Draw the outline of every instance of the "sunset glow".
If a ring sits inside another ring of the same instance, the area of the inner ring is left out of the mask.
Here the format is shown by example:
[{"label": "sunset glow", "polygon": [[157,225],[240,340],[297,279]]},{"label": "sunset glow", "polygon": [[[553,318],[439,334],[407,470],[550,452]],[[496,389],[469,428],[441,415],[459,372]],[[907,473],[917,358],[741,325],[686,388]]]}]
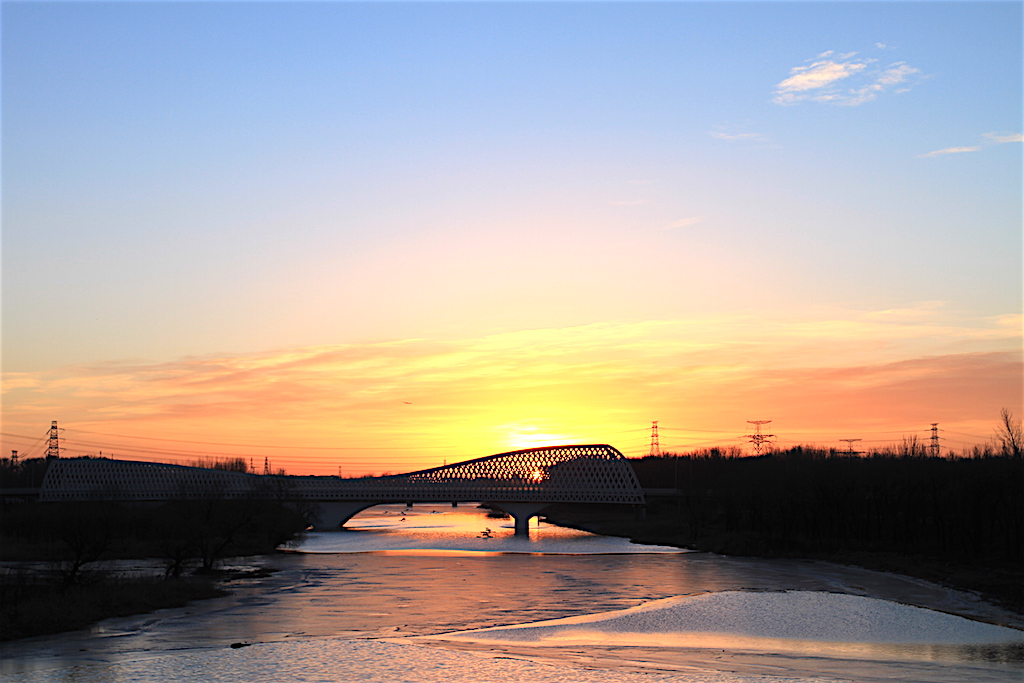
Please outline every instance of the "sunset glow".
[{"label": "sunset glow", "polygon": [[572,443],[609,443],[631,457],[649,453],[651,421],[659,420],[661,451],[749,445],[749,420],[769,420],[780,445],[885,446],[941,425],[944,448],[956,450],[990,440],[1001,407],[1022,414],[1021,5],[1010,3],[755,3],[742,12],[730,3],[103,3],[5,3],[3,31],[3,450],[41,456],[51,419],[60,422],[65,456],[88,454],[170,462],[229,456],[297,474],[394,474],[517,449]]}]

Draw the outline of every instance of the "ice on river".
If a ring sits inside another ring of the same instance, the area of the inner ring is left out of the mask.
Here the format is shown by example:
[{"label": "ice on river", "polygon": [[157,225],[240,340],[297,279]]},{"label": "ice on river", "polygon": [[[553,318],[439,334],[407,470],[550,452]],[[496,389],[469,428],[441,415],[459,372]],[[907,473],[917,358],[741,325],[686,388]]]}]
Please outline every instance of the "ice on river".
[{"label": "ice on river", "polygon": [[565,618],[516,626],[506,626],[428,637],[450,640],[461,639],[482,642],[516,642],[522,644],[559,646],[597,644],[657,646],[707,646],[713,641],[706,636],[724,636],[731,644],[756,645],[756,639],[770,639],[775,650],[779,640],[853,644],[858,643],[944,645],[1024,645],[1024,632],[936,611],[869,597],[816,591],[749,592],[745,591],[724,591],[656,600],[630,609],[600,614]]},{"label": "ice on river", "polygon": [[288,681],[292,683],[416,683],[497,681],[503,683],[638,683],[658,681],[674,681],[690,683],[778,683],[797,680],[755,676],[739,676],[710,672],[682,677],[668,673],[607,670],[588,670],[509,657],[492,657],[476,654],[366,640],[354,641],[330,638],[301,642],[263,643],[237,649],[201,650],[158,656],[139,657],[111,663],[79,663],[71,667],[40,667],[4,678],[11,683],[66,683],[70,681],[101,681],[108,683],[223,683]]}]

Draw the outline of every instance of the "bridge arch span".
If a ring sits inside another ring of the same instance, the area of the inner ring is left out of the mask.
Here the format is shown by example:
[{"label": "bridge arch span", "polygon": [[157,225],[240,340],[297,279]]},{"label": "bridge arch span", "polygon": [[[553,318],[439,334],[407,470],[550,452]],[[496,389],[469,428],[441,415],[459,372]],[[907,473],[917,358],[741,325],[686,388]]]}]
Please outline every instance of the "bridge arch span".
[{"label": "bridge arch span", "polygon": [[346,479],[330,476],[293,476],[259,475],[154,463],[91,458],[53,460],[40,490],[41,501],[80,500],[110,500],[133,501],[210,497],[235,498],[259,497],[319,503],[322,512],[314,522],[316,528],[338,528],[358,512],[381,503],[438,502],[486,502],[509,512],[516,520],[517,533],[526,533],[528,519],[548,505],[556,503],[607,503],[644,505],[643,491],[629,462],[617,449],[605,444],[554,446],[512,451],[400,475]]}]

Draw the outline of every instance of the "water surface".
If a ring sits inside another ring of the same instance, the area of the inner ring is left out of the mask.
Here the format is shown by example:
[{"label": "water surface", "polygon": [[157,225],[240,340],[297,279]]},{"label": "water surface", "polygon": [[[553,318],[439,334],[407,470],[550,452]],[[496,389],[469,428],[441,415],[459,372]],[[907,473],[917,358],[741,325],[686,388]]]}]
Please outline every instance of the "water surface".
[{"label": "water surface", "polygon": [[[614,635],[559,647],[523,643],[485,644],[443,636],[479,629],[569,618],[596,618],[654,600],[728,592],[796,591],[864,596],[1021,629],[1024,621],[970,594],[895,575],[812,561],[733,558],[654,547],[541,525],[528,541],[514,538],[511,523],[472,508],[390,506],[372,509],[352,520],[353,531],[314,534],[287,553],[244,561],[278,570],[267,577],[236,582],[232,595],[154,614],[108,620],[90,630],[0,644],[0,674],[9,681],[131,681],[204,680],[415,681],[446,680],[543,681],[612,681],[657,680],[717,681],[821,680],[1018,681],[1024,671],[1003,655],[955,656],[929,648],[914,653],[882,652],[865,659],[837,649],[758,651],[739,639],[665,647],[653,640],[629,645]],[[406,636],[442,636],[434,643]],[[799,618],[814,621],[813,612]]]}]

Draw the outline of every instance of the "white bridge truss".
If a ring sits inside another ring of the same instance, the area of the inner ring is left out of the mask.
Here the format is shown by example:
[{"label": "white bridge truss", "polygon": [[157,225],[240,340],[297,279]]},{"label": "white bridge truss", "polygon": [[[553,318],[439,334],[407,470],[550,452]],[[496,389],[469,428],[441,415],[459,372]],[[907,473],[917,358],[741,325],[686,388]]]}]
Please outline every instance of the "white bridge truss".
[{"label": "white bridge truss", "polygon": [[543,508],[555,503],[612,503],[641,505],[645,503],[643,491],[630,464],[619,451],[608,445],[568,445],[530,449],[504,453],[406,474],[348,479],[331,476],[291,476],[259,475],[166,464],[96,458],[55,459],[50,464],[39,494],[42,501],[157,501],[190,498],[272,498],[285,501],[309,501],[321,504],[317,528],[336,528],[359,511],[380,503],[457,502],[481,501],[494,504],[516,517],[517,533],[525,533],[525,522]]}]

